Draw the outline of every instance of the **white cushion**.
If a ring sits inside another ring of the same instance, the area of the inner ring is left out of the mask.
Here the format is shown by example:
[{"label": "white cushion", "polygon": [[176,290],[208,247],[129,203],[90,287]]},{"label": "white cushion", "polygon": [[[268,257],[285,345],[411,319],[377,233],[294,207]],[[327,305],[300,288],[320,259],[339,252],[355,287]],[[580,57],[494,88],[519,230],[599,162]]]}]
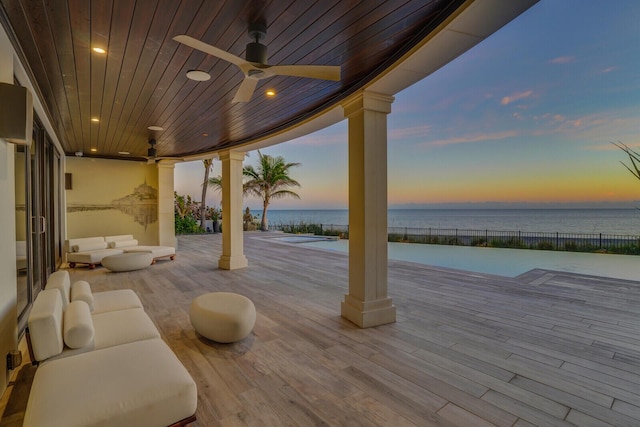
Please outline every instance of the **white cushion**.
[{"label": "white cushion", "polygon": [[136,308],[143,308],[142,304],[136,293],[130,289],[122,289],[120,290],[116,290],[93,293],[94,303],[94,309],[92,313],[94,315],[101,313]]},{"label": "white cushion", "polygon": [[113,236],[108,236],[104,237],[104,241],[108,242],[125,241],[134,239],[133,235],[117,235]]},{"label": "white cushion", "polygon": [[74,245],[71,246],[72,252],[82,252],[96,250],[106,249],[109,247],[108,246],[107,242],[102,241],[104,242],[95,242],[81,243]]},{"label": "white cushion", "polygon": [[134,239],[130,240],[121,240],[108,242],[108,247],[111,248],[121,248],[137,246],[138,244],[138,240]]},{"label": "white cushion", "polygon": [[88,305],[83,301],[72,301],[68,306],[64,314],[64,325],[63,329],[64,335],[64,341],[67,346],[73,349],[78,349],[89,345],[93,341],[94,335],[94,328],[92,319]]},{"label": "white cushion", "polygon": [[144,310],[140,308],[136,309],[121,310],[92,315],[95,332],[95,348],[96,350],[137,341],[160,338],[160,334],[154,324]]},{"label": "white cushion", "polygon": [[[65,241],[65,247],[67,252],[77,252],[80,247],[85,248],[90,248],[94,247],[99,248],[103,246],[106,248],[104,245],[105,241],[103,237],[88,237],[86,238],[77,238],[69,239]],[[85,250],[92,250],[90,249],[82,249]]]},{"label": "white cushion", "polygon": [[84,301],[89,307],[90,311],[94,311],[94,298],[91,289],[90,284],[85,281],[81,280],[73,283],[71,290],[71,301]]},{"label": "white cushion", "polygon": [[139,252],[148,252],[152,254],[153,258],[157,258],[171,256],[175,255],[175,248],[168,246],[137,246],[133,247],[122,248],[126,253]]},{"label": "white cushion", "polygon": [[64,270],[58,270],[50,275],[48,279],[46,284],[45,289],[56,289],[60,292],[62,300],[63,311],[65,310],[70,300],[70,277],[68,271]]},{"label": "white cushion", "polygon": [[197,391],[195,383],[185,368],[168,346],[159,338],[90,352],[52,361],[38,368],[34,376],[22,427],[48,427],[167,426],[194,414],[197,406]]},{"label": "white cushion", "polygon": [[41,361],[61,353],[64,346],[62,331],[63,327],[63,319],[62,298],[58,289],[48,289],[40,292],[34,302],[28,320],[28,324],[32,349],[36,360]]},{"label": "white cushion", "polygon": [[67,254],[67,261],[70,262],[92,264],[100,263],[102,259],[108,256],[122,254],[124,250],[120,249],[103,249],[99,250],[96,250],[84,252],[73,252]]}]

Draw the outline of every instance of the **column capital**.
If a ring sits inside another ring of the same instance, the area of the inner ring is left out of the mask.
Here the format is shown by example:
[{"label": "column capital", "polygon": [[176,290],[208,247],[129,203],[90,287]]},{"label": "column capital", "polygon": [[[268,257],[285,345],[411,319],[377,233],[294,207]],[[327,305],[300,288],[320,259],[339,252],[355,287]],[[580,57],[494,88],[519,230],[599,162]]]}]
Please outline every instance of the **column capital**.
[{"label": "column capital", "polygon": [[175,164],[179,161],[175,160],[160,160],[160,161],[156,163],[157,168],[171,169],[175,169]]},{"label": "column capital", "polygon": [[391,112],[391,105],[395,99],[393,96],[391,96],[375,92],[363,91],[355,98],[343,104],[344,116],[348,117],[361,111],[365,110],[378,112],[388,114]]},{"label": "column capital", "polygon": [[246,153],[241,151],[237,151],[225,150],[227,151],[222,151],[218,153],[218,156],[220,161],[227,160],[239,160],[243,161],[245,157]]}]

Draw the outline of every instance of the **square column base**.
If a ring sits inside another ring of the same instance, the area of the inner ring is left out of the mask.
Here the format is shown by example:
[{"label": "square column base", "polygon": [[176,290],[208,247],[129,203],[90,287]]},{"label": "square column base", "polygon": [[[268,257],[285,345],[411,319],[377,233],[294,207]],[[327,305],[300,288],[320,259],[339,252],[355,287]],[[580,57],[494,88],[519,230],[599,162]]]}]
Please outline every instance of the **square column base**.
[{"label": "square column base", "polygon": [[248,267],[248,262],[247,258],[243,255],[237,256],[228,256],[222,255],[219,259],[218,266],[220,269],[229,270],[233,270]]},{"label": "square column base", "polygon": [[367,328],[396,322],[396,308],[392,303],[391,297],[368,302],[360,301],[349,295],[345,295],[345,299],[341,304],[341,315],[345,318],[361,328]]}]

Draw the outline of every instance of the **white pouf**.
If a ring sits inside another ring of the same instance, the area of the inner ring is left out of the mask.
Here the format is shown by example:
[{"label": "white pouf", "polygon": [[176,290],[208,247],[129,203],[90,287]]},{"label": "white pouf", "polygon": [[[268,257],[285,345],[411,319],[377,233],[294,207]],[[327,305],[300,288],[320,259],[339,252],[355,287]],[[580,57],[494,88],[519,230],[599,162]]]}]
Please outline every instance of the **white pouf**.
[{"label": "white pouf", "polygon": [[110,270],[114,272],[121,272],[139,270],[147,267],[151,265],[154,259],[152,254],[148,252],[137,252],[135,253],[127,253],[116,255],[108,256],[102,259],[102,265]]},{"label": "white pouf", "polygon": [[244,296],[238,294],[225,292],[216,292],[202,295],[195,298],[192,302],[189,313],[191,322],[195,330],[201,335],[211,340],[222,343],[229,343],[239,341],[246,337],[253,329],[256,318],[255,306],[251,300]]}]

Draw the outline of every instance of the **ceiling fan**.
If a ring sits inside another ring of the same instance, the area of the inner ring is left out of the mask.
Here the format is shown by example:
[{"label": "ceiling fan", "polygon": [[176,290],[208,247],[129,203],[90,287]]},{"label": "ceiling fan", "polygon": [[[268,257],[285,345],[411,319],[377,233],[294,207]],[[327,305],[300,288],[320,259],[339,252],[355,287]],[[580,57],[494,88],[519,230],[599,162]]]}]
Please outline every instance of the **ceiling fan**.
[{"label": "ceiling fan", "polygon": [[155,148],[156,140],[152,138],[148,141],[150,146],[147,151],[147,156],[143,156],[147,159],[147,164],[154,164],[158,162],[156,161],[163,160],[171,160],[184,161],[184,158],[172,157],[157,157],[157,149]]},{"label": "ceiling fan", "polygon": [[259,80],[275,76],[292,76],[336,81],[340,81],[340,66],[308,65],[267,65],[267,47],[259,42],[266,36],[266,26],[262,24],[251,24],[248,32],[253,42],[246,44],[246,58],[244,59],[186,35],[179,35],[172,38],[177,42],[229,62],[239,67],[245,77],[231,102],[249,102],[257,86]]}]

